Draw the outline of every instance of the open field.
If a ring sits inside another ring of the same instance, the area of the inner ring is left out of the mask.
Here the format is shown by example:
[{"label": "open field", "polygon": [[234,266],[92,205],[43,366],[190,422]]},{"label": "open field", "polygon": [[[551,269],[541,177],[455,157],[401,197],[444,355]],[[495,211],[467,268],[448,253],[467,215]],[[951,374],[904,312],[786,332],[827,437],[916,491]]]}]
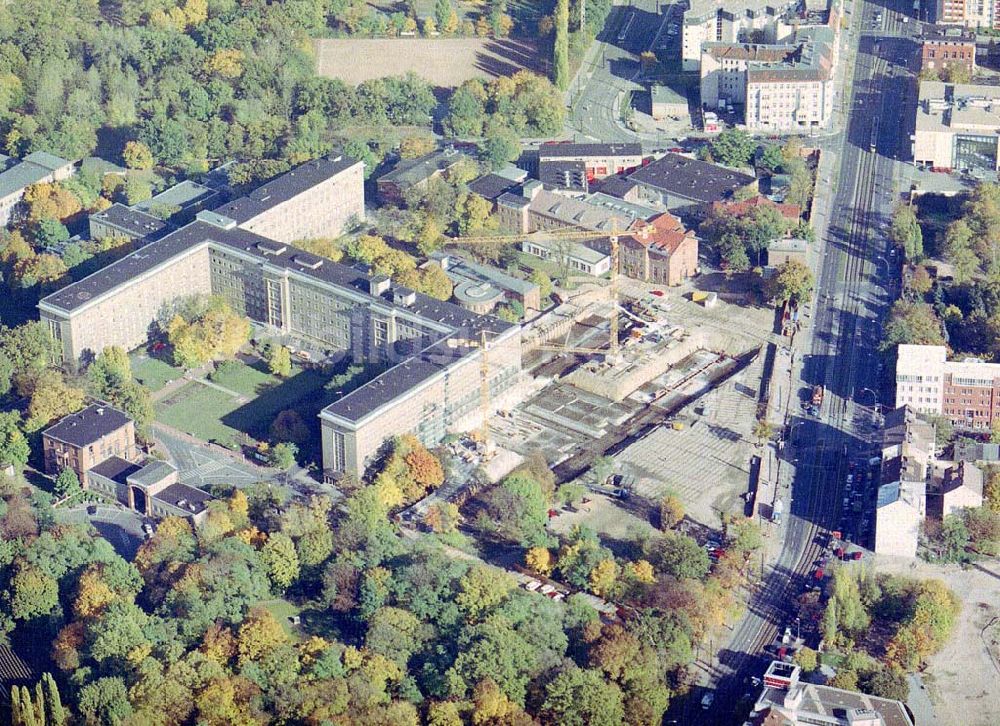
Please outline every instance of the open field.
[{"label": "open field", "polygon": [[[252,397],[259,395],[269,388],[278,385],[281,379],[263,370],[263,365],[260,367],[244,364],[236,366],[229,366],[221,367],[212,374],[210,379],[213,383],[236,392],[245,396]],[[293,367],[293,376],[299,369]]]},{"label": "open field", "polygon": [[488,78],[511,75],[524,68],[544,73],[544,62],[540,61],[535,44],[526,39],[505,39],[455,38],[449,39],[392,38],[388,39],[321,39],[316,41],[317,71],[320,76],[340,79],[353,85],[379,77],[402,75],[412,70],[435,85],[442,87],[456,87],[466,80],[476,77]]},{"label": "open field", "polygon": [[236,399],[222,391],[204,386],[202,383],[193,381],[186,384],[156,405],[156,420],[202,440],[229,443],[240,432],[222,423],[222,418],[231,413],[239,406]]}]

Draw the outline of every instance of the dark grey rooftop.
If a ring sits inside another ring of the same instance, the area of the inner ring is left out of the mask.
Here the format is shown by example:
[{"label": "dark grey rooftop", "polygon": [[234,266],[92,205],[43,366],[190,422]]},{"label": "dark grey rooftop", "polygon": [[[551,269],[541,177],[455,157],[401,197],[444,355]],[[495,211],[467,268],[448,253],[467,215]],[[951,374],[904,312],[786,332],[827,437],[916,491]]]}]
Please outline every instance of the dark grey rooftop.
[{"label": "dark grey rooftop", "polygon": [[474,180],[467,185],[470,191],[490,201],[494,201],[505,193],[519,188],[520,182],[511,179],[494,173],[490,173]]},{"label": "dark grey rooftop", "polygon": [[157,217],[140,210],[131,208],[119,203],[115,203],[107,209],[91,215],[91,219],[113,226],[131,237],[139,238],[149,241],[154,241],[160,238],[172,229],[172,225]]},{"label": "dark grey rooftop", "polygon": [[[351,421],[359,421],[385,404],[408,392],[418,384],[444,371],[466,356],[476,352],[478,347],[462,345],[450,346],[447,339],[437,342],[400,363],[361,387],[326,407],[323,412]],[[466,311],[467,324],[461,326],[458,333],[449,337],[452,341],[463,340],[477,341],[482,330],[489,331],[488,340],[495,340],[497,335],[515,326],[492,316],[480,316]]]},{"label": "dark grey rooftop", "polygon": [[214,499],[210,494],[194,487],[181,483],[173,483],[154,495],[153,499],[161,501],[194,514],[198,514],[206,509],[208,503]]},{"label": "dark grey rooftop", "polygon": [[669,194],[696,202],[706,203],[725,200],[736,190],[754,182],[756,178],[732,169],[677,154],[670,153],[636,170],[628,178],[643,185],[667,192]]},{"label": "dark grey rooftop", "polygon": [[539,178],[545,186],[561,189],[582,191],[586,192],[589,188],[585,162],[581,160],[576,161],[544,160],[539,163]]},{"label": "dark grey rooftop", "polygon": [[599,191],[613,197],[623,198],[637,186],[638,182],[622,176],[614,176],[601,181],[599,185]]},{"label": "dark grey rooftop", "polygon": [[137,464],[126,460],[117,456],[113,456],[94,466],[89,471],[100,475],[108,479],[123,485],[125,484],[129,476],[139,471],[141,467]]},{"label": "dark grey rooftop", "polygon": [[125,413],[106,404],[100,403],[95,403],[75,413],[68,415],[55,424],[44,431],[44,435],[75,446],[86,446],[96,442],[102,438],[126,425],[131,420]]},{"label": "dark grey rooftop", "polygon": [[214,210],[218,214],[234,220],[237,224],[241,224],[286,201],[346,170],[358,162],[353,159],[343,155],[312,160],[305,163],[257,188],[245,196],[234,200]]},{"label": "dark grey rooftop", "polygon": [[640,143],[549,143],[541,145],[538,149],[540,160],[560,158],[572,158],[584,156],[597,157],[620,156],[642,156],[642,148]]}]

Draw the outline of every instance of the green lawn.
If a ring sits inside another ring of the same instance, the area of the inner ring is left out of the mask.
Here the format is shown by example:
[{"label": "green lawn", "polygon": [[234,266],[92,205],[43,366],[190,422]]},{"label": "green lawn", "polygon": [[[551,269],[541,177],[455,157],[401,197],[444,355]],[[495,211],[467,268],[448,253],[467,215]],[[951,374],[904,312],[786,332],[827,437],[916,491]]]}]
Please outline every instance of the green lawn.
[{"label": "green lawn", "polygon": [[180,378],[183,374],[183,370],[172,366],[160,358],[150,357],[146,352],[132,355],[131,363],[134,377],[153,392],[159,391],[170,381]]},{"label": "green lawn", "polygon": [[319,451],[319,427],[317,416],[322,407],[331,402],[334,396],[323,389],[329,377],[315,370],[295,369],[288,379],[280,379],[242,364],[237,368],[227,370],[212,382],[252,399],[241,404],[234,395],[196,381],[190,382],[156,404],[156,420],[204,440],[228,444],[244,433],[258,440],[267,440],[270,426],[279,412],[288,409],[295,409],[314,431],[313,446],[302,452],[308,459]]},{"label": "green lawn", "polygon": [[289,601],[282,599],[276,599],[258,603],[266,609],[280,622],[290,639],[296,642],[302,640],[302,632],[300,627],[292,624],[291,617],[300,615],[302,609]]},{"label": "green lawn", "polygon": [[203,440],[227,443],[233,440],[240,432],[223,423],[222,418],[240,407],[235,398],[223,392],[196,382],[190,382],[156,404],[156,420]]},{"label": "green lawn", "polygon": [[[279,384],[281,379],[259,368],[237,361],[233,361],[225,365],[210,376],[210,380],[214,383],[247,396],[257,396],[268,388]],[[297,372],[293,367],[293,376]]]}]

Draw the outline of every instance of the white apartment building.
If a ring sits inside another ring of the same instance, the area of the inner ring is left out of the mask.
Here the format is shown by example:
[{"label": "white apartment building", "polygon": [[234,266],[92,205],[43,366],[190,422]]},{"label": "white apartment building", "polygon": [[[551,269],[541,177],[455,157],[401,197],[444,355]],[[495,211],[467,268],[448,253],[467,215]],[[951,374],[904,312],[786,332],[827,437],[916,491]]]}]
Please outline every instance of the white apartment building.
[{"label": "white apartment building", "polygon": [[956,427],[968,430],[989,430],[994,421],[1000,420],[1000,364],[967,357],[960,361],[947,361],[947,349],[943,346],[902,345],[898,347],[896,377],[896,406],[909,405],[921,413],[946,416]]},{"label": "white apartment building", "polygon": [[992,172],[1000,169],[1000,156],[998,142],[1000,136],[1000,87],[972,84],[953,84],[936,81],[922,81],[919,87],[919,100],[916,108],[915,131],[912,137],[912,153],[915,163],[942,169],[971,169]]},{"label": "white apartment building", "polygon": [[942,395],[947,349],[943,346],[913,345],[899,345],[897,351],[895,408],[910,406],[919,413],[930,415],[942,415]]},{"label": "white apartment building", "polygon": [[930,0],[929,4],[933,10],[933,22],[948,25],[960,25],[972,28],[1000,29],[1000,5],[994,0]]},{"label": "white apartment building", "polygon": [[798,0],[734,0],[723,2],[716,0],[690,0],[690,8],[685,12],[682,27],[682,66],[684,71],[698,71],[701,59],[703,43],[713,42],[734,43],[752,39],[759,43],[774,43],[778,41],[779,18],[783,12],[798,5]]},{"label": "white apartment building", "polygon": [[835,94],[834,71],[836,64],[837,34],[824,26],[798,31],[784,44],[761,44],[703,43],[700,66],[702,102],[706,107],[724,109],[727,105],[743,110],[744,123],[748,129],[762,131],[794,131],[826,127],[832,116]]},{"label": "white apartment building", "polygon": [[684,71],[699,71],[703,44],[713,42],[759,44],[783,44],[799,30],[812,27],[825,26],[839,34],[842,0],[689,0],[689,9],[685,12],[682,27],[681,46],[682,66]]}]

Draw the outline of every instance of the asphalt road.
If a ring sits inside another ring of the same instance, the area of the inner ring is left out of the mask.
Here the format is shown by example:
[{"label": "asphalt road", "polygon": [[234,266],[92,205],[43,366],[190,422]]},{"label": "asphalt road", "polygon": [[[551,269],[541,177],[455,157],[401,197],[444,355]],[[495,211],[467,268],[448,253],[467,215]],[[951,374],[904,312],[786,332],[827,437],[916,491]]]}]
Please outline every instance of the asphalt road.
[{"label": "asphalt road", "polygon": [[[711,711],[697,714],[699,723],[739,723],[747,715],[750,699],[758,693],[749,687],[750,676],[761,676],[768,659],[762,651],[788,625],[794,623],[794,601],[811,583],[811,574],[824,542],[825,532],[846,525],[858,541],[861,522],[840,512],[841,496],[850,458],[866,453],[865,431],[858,427],[877,397],[888,400],[880,391],[877,346],[891,296],[891,277],[897,270],[884,233],[898,194],[893,182],[900,170],[899,155],[906,159],[909,129],[906,121],[914,92],[914,45],[905,35],[916,30],[914,21],[903,24],[899,13],[872,3],[855,3],[854,31],[851,41],[858,46],[851,86],[845,98],[850,107],[846,133],[823,142],[823,150],[835,158],[831,179],[819,179],[818,208],[826,213],[826,230],[818,233],[823,244],[812,323],[796,343],[795,391],[823,383],[827,393],[819,418],[801,416],[795,400],[789,408],[789,423],[794,431],[791,444],[785,447],[783,465],[792,470],[790,507],[782,531],[782,548],[777,563],[766,572],[762,586],[752,594],[746,615],[735,628],[729,643],[711,664],[717,693]],[[884,21],[877,29],[872,22],[877,9],[883,9]],[[686,723],[695,713],[678,714]],[[903,8],[902,0],[890,0],[894,7]],[[874,135],[877,152],[869,150]]]},{"label": "asphalt road", "polygon": [[640,71],[639,57],[642,52],[651,49],[668,37],[666,27],[669,21],[678,21],[682,17],[679,9],[671,11],[656,0],[634,0],[632,5],[613,5],[604,29],[589,52],[577,77],[569,89],[572,109],[569,125],[574,129],[579,140],[644,142],[648,145],[654,145],[657,139],[646,134],[636,134],[622,127],[620,120],[619,98],[627,91],[642,91],[645,87],[637,81]]}]

